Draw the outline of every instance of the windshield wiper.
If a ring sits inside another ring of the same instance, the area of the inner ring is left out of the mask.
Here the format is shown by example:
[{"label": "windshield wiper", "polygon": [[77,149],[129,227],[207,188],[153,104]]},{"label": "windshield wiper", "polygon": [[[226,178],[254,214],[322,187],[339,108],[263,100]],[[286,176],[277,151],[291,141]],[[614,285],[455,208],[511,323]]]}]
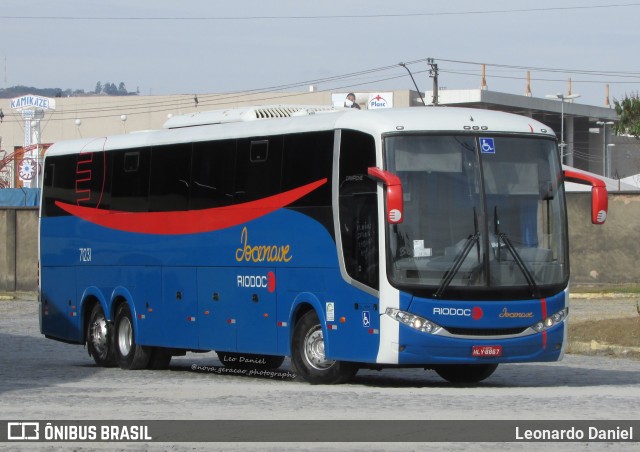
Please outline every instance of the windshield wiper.
[{"label": "windshield wiper", "polygon": [[440,298],[451,282],[461,267],[463,262],[470,252],[474,245],[478,243],[481,234],[478,231],[477,217],[474,208],[474,223],[475,233],[467,238],[463,247],[457,255],[452,265],[444,275],[438,288],[434,294],[434,298]]},{"label": "windshield wiper", "polygon": [[434,294],[434,298],[440,298],[453,279],[460,268],[464,260],[468,255],[474,245],[478,242],[480,235],[479,233],[475,233],[467,238],[463,248],[458,254],[452,265],[443,277],[437,291]]},{"label": "windshield wiper", "polygon": [[494,209],[494,224],[495,234],[498,239],[498,255],[500,255],[500,250],[499,246],[501,242],[504,243],[507,249],[523,274],[531,291],[532,298],[540,298],[540,294],[539,289],[532,274],[506,234],[499,232],[499,221],[497,211],[497,205]]}]

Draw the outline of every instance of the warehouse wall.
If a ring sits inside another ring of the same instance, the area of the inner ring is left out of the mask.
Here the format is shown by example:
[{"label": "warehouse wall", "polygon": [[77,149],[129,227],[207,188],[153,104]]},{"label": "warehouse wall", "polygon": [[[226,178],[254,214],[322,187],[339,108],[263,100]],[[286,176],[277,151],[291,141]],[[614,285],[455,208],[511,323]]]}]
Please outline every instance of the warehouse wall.
[{"label": "warehouse wall", "polygon": [[[603,285],[640,284],[640,193],[625,194],[609,193],[609,213],[606,223],[600,227],[590,223],[590,193],[567,193],[569,225],[571,272],[571,284],[576,285]],[[0,291],[25,291],[36,290],[38,272],[37,257],[38,212],[37,208],[0,208],[0,250],[5,251],[0,258]]]}]

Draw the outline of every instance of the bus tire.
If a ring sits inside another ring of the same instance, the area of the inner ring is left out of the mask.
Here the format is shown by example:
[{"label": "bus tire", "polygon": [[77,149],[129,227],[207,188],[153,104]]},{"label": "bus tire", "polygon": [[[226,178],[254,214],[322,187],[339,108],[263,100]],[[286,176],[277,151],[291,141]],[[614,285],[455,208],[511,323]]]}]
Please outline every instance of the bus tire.
[{"label": "bus tire", "polygon": [[311,310],[303,315],[294,328],[291,350],[292,354],[291,358],[294,372],[302,379],[312,384],[340,384],[349,381],[358,371],[357,364],[342,361],[326,360],[324,351],[325,346],[322,327],[315,311]]},{"label": "bus tire", "polygon": [[172,358],[172,355],[170,351],[164,348],[160,347],[153,347],[153,349],[151,350],[149,362],[147,368],[151,370],[165,370],[169,368],[169,365]]},{"label": "bus tire", "polygon": [[113,328],[111,324],[107,321],[100,303],[96,303],[92,308],[86,330],[86,340],[88,353],[94,360],[97,365],[104,367],[110,367],[115,366],[116,362],[113,349],[113,344],[112,340]]},{"label": "bus tire", "polygon": [[130,370],[144,369],[148,366],[151,355],[151,348],[136,344],[133,323],[130,308],[126,302],[120,304],[117,309],[115,317],[114,334],[114,349],[116,361],[120,368]]},{"label": "bus tire", "polygon": [[477,383],[484,380],[492,375],[497,368],[499,364],[471,364],[467,365],[440,365],[433,368],[439,376],[451,383],[460,384],[466,384]]}]

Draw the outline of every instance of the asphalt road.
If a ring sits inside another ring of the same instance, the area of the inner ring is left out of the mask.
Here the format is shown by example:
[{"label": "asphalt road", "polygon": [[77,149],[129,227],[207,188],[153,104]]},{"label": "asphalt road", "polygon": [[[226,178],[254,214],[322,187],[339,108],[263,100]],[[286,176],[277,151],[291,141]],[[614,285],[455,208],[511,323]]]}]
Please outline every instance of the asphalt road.
[{"label": "asphalt road", "polygon": [[[360,371],[352,383],[338,386],[315,386],[293,380],[288,359],[278,372],[272,374],[236,375],[227,372],[214,353],[191,354],[173,359],[169,371],[126,371],[115,368],[97,368],[84,348],[45,339],[39,332],[36,300],[30,299],[0,300],[0,418],[7,420],[52,419],[64,420],[105,419],[150,420],[228,419],[241,420],[297,420],[352,419],[375,420],[414,419],[545,420],[556,419],[575,420],[640,419],[640,361],[617,357],[566,355],[562,362],[503,365],[485,382],[473,387],[455,387],[446,383],[433,372],[415,369]],[[487,447],[481,443],[472,445],[440,444],[439,449],[458,450],[483,450]],[[375,450],[410,450],[423,448],[412,444],[391,445],[380,444],[369,447]],[[286,443],[282,445],[265,444],[265,450],[300,449],[299,445]],[[570,444],[568,450],[588,450],[588,444]],[[327,450],[320,444],[305,444],[305,450]],[[177,448],[193,451],[201,446],[184,443]],[[224,450],[245,449],[243,445],[225,444]],[[536,450],[541,444],[520,444],[520,448]],[[491,449],[509,450],[508,444],[494,444]],[[613,448],[631,449],[632,444],[611,444]],[[135,450],[138,445],[118,445],[121,450]],[[351,445],[345,448],[358,451],[362,445]],[[15,445],[0,444],[0,448],[14,449]],[[109,448],[103,444],[90,447]]]}]

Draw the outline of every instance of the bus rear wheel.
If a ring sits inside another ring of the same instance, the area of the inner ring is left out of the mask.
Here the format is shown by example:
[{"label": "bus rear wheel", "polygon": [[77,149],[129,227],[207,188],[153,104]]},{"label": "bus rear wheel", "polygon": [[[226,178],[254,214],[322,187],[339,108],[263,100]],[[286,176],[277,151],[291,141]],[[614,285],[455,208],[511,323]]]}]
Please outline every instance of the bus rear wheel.
[{"label": "bus rear wheel", "polygon": [[130,309],[127,303],[121,303],[118,307],[115,317],[114,334],[114,349],[116,361],[120,368],[130,370],[134,370],[147,368],[151,357],[151,349],[137,344],[135,341],[134,328]]},{"label": "bus rear wheel", "polygon": [[86,337],[88,353],[94,360],[97,365],[105,367],[114,366],[116,363],[112,343],[112,326],[107,320],[100,304],[96,303],[93,307],[87,324]]},{"label": "bus rear wheel", "polygon": [[492,375],[497,368],[499,364],[471,364],[467,365],[442,365],[434,367],[434,369],[439,376],[451,383],[460,384],[468,384],[480,382]]},{"label": "bus rear wheel", "polygon": [[291,350],[293,369],[302,379],[313,384],[338,384],[347,382],[357,373],[358,367],[353,363],[331,360],[327,360],[325,356],[325,346],[322,328],[316,312],[312,310],[303,315],[294,328]]}]

